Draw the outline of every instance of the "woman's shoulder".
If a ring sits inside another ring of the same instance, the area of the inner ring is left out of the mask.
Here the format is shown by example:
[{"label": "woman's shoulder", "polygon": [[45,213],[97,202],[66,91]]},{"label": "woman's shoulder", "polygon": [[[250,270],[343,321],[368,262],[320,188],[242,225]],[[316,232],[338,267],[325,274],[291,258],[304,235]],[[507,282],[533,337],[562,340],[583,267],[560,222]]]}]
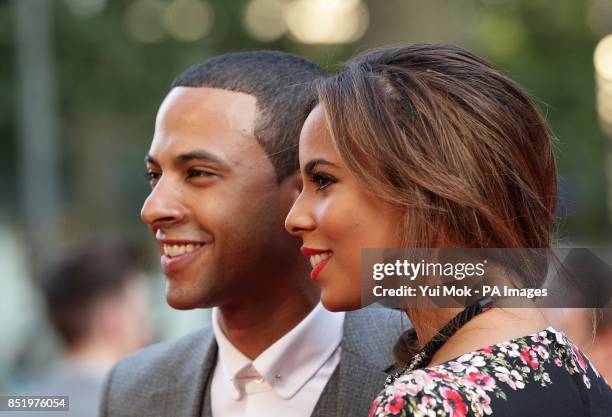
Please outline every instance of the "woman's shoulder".
[{"label": "woman's shoulder", "polygon": [[442,369],[427,368],[410,372],[399,377],[393,384],[386,386],[373,402],[370,413],[370,417],[394,416],[398,415],[435,417],[442,416],[464,416],[468,414],[470,402],[462,388]]},{"label": "woman's shoulder", "polygon": [[[583,353],[560,332],[550,327],[539,332],[493,345],[471,352],[439,365],[403,374],[381,392],[372,405],[370,416],[378,417],[399,415],[443,417],[448,416],[491,415],[496,407],[523,412],[525,401],[516,401],[519,397],[547,395],[562,396],[570,402],[575,391],[561,393],[562,387],[575,386],[580,390],[590,391],[593,384],[597,384],[597,395],[605,395],[610,402],[612,394],[608,386]],[[574,384],[558,384],[559,393],[552,386],[556,379],[574,379]]]}]

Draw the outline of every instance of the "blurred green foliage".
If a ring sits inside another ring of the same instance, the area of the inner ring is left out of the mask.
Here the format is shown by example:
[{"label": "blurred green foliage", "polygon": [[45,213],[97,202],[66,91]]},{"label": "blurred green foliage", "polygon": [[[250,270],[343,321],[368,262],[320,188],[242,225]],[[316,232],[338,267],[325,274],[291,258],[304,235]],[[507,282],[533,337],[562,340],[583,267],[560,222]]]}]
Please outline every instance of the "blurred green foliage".
[{"label": "blurred green foliage", "polygon": [[[246,1],[210,0],[216,19],[212,31],[203,41],[181,42],[167,36],[155,43],[140,43],[126,34],[123,15],[132,0],[110,0],[101,14],[86,19],[75,15],[62,0],[54,3],[54,53],[56,61],[62,166],[64,227],[67,235],[80,235],[103,229],[142,234],[144,230],[138,219],[139,209],[149,190],[142,176],[144,172],[143,157],[151,140],[156,112],[172,80],[188,66],[209,56],[230,51],[254,49],[279,49],[303,55],[332,70],[343,60],[367,47],[422,41],[456,43],[484,56],[522,85],[539,101],[554,133],[559,139],[559,164],[562,177],[562,234],[573,239],[601,239],[611,236],[606,204],[608,188],[603,170],[609,142],[599,130],[595,106],[595,86],[592,62],[593,51],[599,37],[590,27],[588,13],[589,2],[580,0],[509,0],[419,1],[403,0],[367,1],[371,26],[358,44],[324,46],[303,45],[286,36],[272,43],[261,43],[251,38],[242,26],[242,15]],[[0,2],[0,145],[0,184],[3,190],[0,207],[12,214],[18,213],[16,169],[17,151],[14,21],[11,2]]]}]

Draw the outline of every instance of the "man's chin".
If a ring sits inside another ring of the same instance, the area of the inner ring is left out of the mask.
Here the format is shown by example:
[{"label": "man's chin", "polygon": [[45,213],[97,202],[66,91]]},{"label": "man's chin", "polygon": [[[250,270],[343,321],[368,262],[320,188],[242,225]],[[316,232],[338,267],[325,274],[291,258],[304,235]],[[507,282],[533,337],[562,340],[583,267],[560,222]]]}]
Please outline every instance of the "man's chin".
[{"label": "man's chin", "polygon": [[176,283],[167,282],[166,289],[166,302],[171,307],[178,310],[189,310],[199,308],[211,308],[217,306],[219,301],[219,294],[213,291],[199,288],[195,288],[187,286],[172,285]]},{"label": "man's chin", "polygon": [[174,309],[179,310],[189,310],[193,309],[198,308],[198,305],[187,300],[173,298],[167,297],[166,300],[168,305]]},{"label": "man's chin", "polygon": [[169,306],[175,309],[180,310],[188,310],[202,307],[201,306],[201,301],[199,297],[189,291],[179,288],[172,288],[168,287],[166,290],[166,301]]}]

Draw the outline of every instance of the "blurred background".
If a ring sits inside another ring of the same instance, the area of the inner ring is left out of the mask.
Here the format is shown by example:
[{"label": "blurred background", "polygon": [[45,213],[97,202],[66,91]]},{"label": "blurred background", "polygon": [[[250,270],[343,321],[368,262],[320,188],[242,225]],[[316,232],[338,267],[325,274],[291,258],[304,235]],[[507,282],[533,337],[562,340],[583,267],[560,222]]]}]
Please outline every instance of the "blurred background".
[{"label": "blurred background", "polygon": [[[61,340],[52,329],[38,278],[47,258],[62,247],[109,236],[127,237],[153,256],[152,241],[138,214],[149,189],[144,177],[144,157],[152,137],[156,112],[172,80],[187,67],[209,56],[231,51],[255,49],[278,49],[305,56],[334,72],[341,61],[369,47],[418,42],[441,42],[461,45],[485,57],[528,90],[537,100],[557,139],[560,172],[559,238],[574,244],[606,244],[612,235],[612,37],[612,1],[608,0],[215,0],[0,0],[0,373],[0,393],[22,388],[61,354]],[[143,325],[149,329],[141,344],[183,335],[209,321],[207,311],[175,312],[164,303],[164,285],[155,255],[136,269],[148,301],[143,304]]]}]

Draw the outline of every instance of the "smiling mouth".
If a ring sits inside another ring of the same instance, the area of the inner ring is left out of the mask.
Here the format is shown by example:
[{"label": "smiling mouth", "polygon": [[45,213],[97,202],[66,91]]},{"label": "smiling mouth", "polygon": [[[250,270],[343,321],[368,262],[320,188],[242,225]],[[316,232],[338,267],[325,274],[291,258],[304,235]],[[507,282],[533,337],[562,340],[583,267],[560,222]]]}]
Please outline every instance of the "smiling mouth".
[{"label": "smiling mouth", "polygon": [[313,268],[310,274],[311,281],[316,281],[318,276],[323,269],[331,260],[333,252],[324,252],[309,256],[310,262]]},{"label": "smiling mouth", "polygon": [[162,249],[165,256],[172,257],[177,257],[189,253],[193,252],[201,248],[205,244],[201,243],[191,243],[187,244],[177,244],[171,245],[167,244],[163,244]]},{"label": "smiling mouth", "polygon": [[326,252],[318,254],[313,255],[309,257],[310,263],[312,267],[312,268],[316,268],[320,263],[329,258],[333,255],[331,251],[330,252]]}]

